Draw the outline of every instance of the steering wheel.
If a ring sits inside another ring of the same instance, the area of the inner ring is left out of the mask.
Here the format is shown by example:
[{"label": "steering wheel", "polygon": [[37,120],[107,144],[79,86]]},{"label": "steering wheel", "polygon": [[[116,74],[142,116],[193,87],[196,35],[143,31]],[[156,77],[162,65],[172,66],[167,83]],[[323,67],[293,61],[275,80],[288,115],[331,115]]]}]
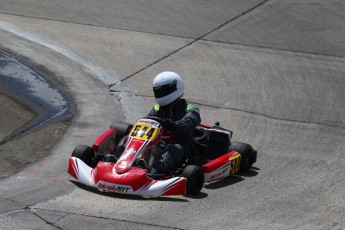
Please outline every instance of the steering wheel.
[{"label": "steering wheel", "polygon": [[162,125],[164,131],[164,135],[162,136],[162,140],[169,141],[169,140],[173,140],[175,136],[175,133],[171,131],[164,130],[164,127],[162,123],[163,123],[163,119],[158,117],[152,116],[145,116],[147,117],[143,117],[145,118],[154,120],[158,122]]}]

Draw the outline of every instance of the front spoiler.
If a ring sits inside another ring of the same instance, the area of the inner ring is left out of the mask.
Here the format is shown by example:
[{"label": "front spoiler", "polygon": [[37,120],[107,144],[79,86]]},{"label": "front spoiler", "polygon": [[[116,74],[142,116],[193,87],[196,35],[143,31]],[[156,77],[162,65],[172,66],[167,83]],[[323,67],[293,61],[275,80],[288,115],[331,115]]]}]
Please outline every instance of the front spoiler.
[{"label": "front spoiler", "polygon": [[82,160],[74,157],[70,157],[69,164],[67,172],[79,182],[88,186],[96,188],[102,191],[114,192],[115,193],[128,194],[142,196],[161,196],[182,195],[186,195],[186,178],[182,177],[175,177],[164,180],[153,180],[147,176],[147,170],[141,168],[133,167],[127,172],[123,174],[118,174],[115,169],[114,164],[110,162],[99,162],[94,169],[85,164]]}]

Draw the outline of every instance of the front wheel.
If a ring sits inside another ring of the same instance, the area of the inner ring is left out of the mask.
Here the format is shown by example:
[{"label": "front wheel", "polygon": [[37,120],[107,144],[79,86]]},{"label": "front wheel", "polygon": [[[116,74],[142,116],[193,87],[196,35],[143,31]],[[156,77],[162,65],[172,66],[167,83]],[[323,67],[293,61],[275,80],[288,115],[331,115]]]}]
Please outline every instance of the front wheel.
[{"label": "front wheel", "polygon": [[110,128],[111,128],[115,129],[116,133],[116,136],[115,139],[117,145],[123,137],[129,134],[130,130],[132,129],[133,125],[127,123],[121,122],[116,122],[112,124]]},{"label": "front wheel", "polygon": [[115,122],[117,123],[113,123],[110,128],[116,129],[115,130],[116,133],[115,138],[116,146],[114,150],[115,150],[115,155],[118,159],[120,157],[125,148],[126,138],[133,126],[134,125],[126,123],[120,122]]},{"label": "front wheel", "polygon": [[182,177],[184,177],[187,179],[186,192],[187,195],[192,195],[196,194],[200,192],[203,186],[204,180],[204,174],[202,170],[199,166],[193,165],[188,165],[184,170],[182,174]]},{"label": "front wheel", "polygon": [[229,151],[235,151],[239,152],[241,156],[240,169],[241,172],[248,172],[252,166],[256,161],[256,152],[252,147],[251,145],[245,143],[232,141],[234,142],[231,142],[231,146],[229,147]]},{"label": "front wheel", "polygon": [[79,145],[73,150],[72,155],[72,157],[74,157],[78,158],[84,162],[86,164],[91,167],[92,167],[93,164],[92,161],[95,155],[95,154],[92,148],[86,145]]}]

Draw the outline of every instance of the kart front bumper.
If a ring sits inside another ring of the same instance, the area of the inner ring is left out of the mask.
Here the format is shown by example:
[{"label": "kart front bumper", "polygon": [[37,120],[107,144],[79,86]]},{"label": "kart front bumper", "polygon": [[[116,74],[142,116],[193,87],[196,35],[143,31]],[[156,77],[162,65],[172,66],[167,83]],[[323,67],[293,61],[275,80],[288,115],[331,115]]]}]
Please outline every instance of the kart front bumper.
[{"label": "kart front bumper", "polygon": [[110,162],[99,162],[94,169],[85,164],[83,161],[75,157],[70,157],[69,164],[67,172],[79,182],[88,186],[96,188],[102,191],[143,196],[161,196],[182,195],[186,195],[186,178],[182,177],[175,177],[164,180],[154,180],[148,177],[146,169],[133,167],[127,172],[123,174],[118,174],[115,169],[114,164]]}]

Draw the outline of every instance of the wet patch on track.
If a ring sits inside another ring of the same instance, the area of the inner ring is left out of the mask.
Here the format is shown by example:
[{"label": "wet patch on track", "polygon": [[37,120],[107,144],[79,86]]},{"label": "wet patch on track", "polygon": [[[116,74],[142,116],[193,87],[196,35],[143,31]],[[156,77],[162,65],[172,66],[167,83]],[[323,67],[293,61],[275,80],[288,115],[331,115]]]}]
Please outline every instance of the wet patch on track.
[{"label": "wet patch on track", "polygon": [[0,52],[0,93],[6,95],[19,102],[37,115],[34,118],[18,129],[0,141],[0,144],[16,139],[27,133],[40,129],[45,125],[69,119],[73,114],[73,108],[67,95],[44,73],[35,66],[31,66],[27,63],[25,61],[19,60],[4,52]]},{"label": "wet patch on track", "polygon": [[54,76],[42,67],[31,64],[24,58],[19,58],[15,57],[11,54],[0,49],[0,96],[0,106],[1,110],[0,154],[0,180],[20,171],[28,165],[38,161],[49,154],[50,149],[60,140],[70,123],[72,119],[74,111],[74,107],[69,97],[61,88],[60,83],[56,82],[51,78]]}]

